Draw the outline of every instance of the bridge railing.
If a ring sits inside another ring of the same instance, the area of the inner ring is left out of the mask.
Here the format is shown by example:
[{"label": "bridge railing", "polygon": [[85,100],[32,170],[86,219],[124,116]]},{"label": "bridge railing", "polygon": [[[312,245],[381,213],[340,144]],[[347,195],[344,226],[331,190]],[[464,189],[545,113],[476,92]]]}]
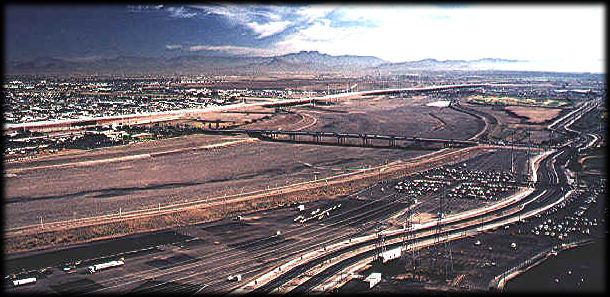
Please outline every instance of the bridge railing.
[{"label": "bridge railing", "polygon": [[465,140],[447,139],[431,138],[393,135],[373,134],[347,133],[343,132],[305,131],[270,130],[229,129],[225,130],[217,129],[211,129],[207,130],[203,129],[202,132],[206,133],[223,134],[240,134],[240,133],[257,136],[268,135],[274,136],[279,135],[304,135],[322,137],[347,138],[373,140],[371,139],[396,141],[397,140],[417,142],[422,142],[445,143],[460,145],[478,145],[479,141]]}]

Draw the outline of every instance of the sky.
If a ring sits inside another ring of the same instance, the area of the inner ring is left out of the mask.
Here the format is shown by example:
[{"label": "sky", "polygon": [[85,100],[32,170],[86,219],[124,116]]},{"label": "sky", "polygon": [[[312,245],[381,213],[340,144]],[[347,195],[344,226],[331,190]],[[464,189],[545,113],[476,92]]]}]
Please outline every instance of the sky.
[{"label": "sky", "polygon": [[580,5],[436,5],[366,4],[348,5],[332,4],[267,5],[215,3],[180,5],[11,5],[5,6],[5,60],[30,60],[42,57],[57,57],[77,60],[121,56],[233,55],[270,56],[302,51],[316,51],[332,55],[350,55],[375,56],[390,62],[399,62],[426,59],[449,60],[469,60],[485,58],[497,58],[528,61],[537,70],[589,72],[604,72],[605,58],[605,11],[603,5],[596,4]]}]

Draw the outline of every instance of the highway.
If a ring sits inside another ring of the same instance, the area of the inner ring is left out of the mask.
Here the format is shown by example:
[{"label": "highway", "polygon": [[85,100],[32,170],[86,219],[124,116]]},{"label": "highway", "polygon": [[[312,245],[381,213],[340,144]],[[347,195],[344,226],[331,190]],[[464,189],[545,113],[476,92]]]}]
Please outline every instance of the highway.
[{"label": "highway", "polygon": [[[355,237],[364,232],[370,232],[376,223],[396,211],[408,205],[400,199],[395,199],[394,193],[389,193],[376,200],[368,201],[338,213],[331,213],[330,221],[324,221],[324,226],[315,224],[295,227],[289,230],[283,231],[281,240],[266,237],[253,241],[249,240],[235,244],[231,244],[231,248],[222,248],[212,251],[203,250],[197,254],[195,263],[188,260],[174,262],[172,266],[160,270],[143,264],[151,258],[132,257],[128,256],[126,265],[129,269],[127,274],[120,273],[115,277],[111,277],[114,273],[110,271],[106,274],[85,276],[94,281],[102,287],[91,292],[109,292],[129,290],[147,279],[157,280],[161,283],[150,286],[146,291],[153,291],[175,282],[197,283],[202,284],[202,292],[225,292],[233,289],[239,284],[226,281],[226,277],[218,277],[228,273],[242,273],[245,279],[251,279],[257,275],[264,272],[274,263],[302,254],[314,248],[321,248],[342,240],[347,240],[351,237]],[[376,189],[367,189],[351,194],[351,196],[368,195],[371,190],[377,193],[383,184],[373,187]],[[68,276],[54,275],[52,279],[63,284]],[[431,201],[424,203],[425,208],[434,209],[435,203]],[[337,230],[342,230],[341,236],[337,236]],[[299,241],[290,240],[298,237]],[[196,238],[193,243],[201,241]]]},{"label": "highway", "polygon": [[[442,227],[449,227],[450,231],[445,231],[447,236],[469,231],[487,229],[491,226],[497,226],[497,222],[507,221],[507,219],[518,217],[519,220],[536,215],[562,202],[572,191],[568,183],[567,173],[564,168],[557,168],[555,164],[567,164],[570,150],[585,148],[590,146],[592,142],[586,141],[590,134],[585,134],[571,129],[568,127],[594,108],[601,102],[598,100],[586,103],[578,109],[550,125],[550,128],[566,130],[578,135],[575,141],[569,141],[568,144],[544,158],[537,170],[537,178],[543,181],[542,186],[538,188],[525,199],[517,204],[508,207],[516,206],[517,211],[512,213],[507,216],[503,215],[465,227],[456,228],[446,225]],[[300,293],[307,292],[326,279],[341,272],[341,267],[346,267],[360,261],[362,257],[374,255],[375,250],[349,258],[342,263],[327,271],[320,274],[297,287],[291,292]],[[482,218],[497,213],[504,213],[504,209],[480,214],[478,217]],[[420,242],[429,238],[420,234],[415,236]],[[390,249],[399,246],[399,244],[393,244],[386,247]],[[464,220],[463,222],[471,221],[476,223],[476,219],[471,220]]]},{"label": "highway", "polygon": [[[466,219],[450,224],[442,224],[443,231],[440,235],[445,238],[441,242],[449,239],[453,240],[470,236],[479,232],[492,229],[537,215],[563,201],[571,192],[567,187],[558,189],[553,187],[545,189],[537,189],[520,202],[500,209],[480,214],[474,217]],[[344,269],[349,266],[359,262],[364,258],[370,258],[376,254],[376,250],[373,243],[371,242],[367,251],[351,257],[347,257],[324,271],[296,287],[292,292],[297,293],[303,293],[308,292],[334,275],[345,273]],[[417,245],[419,248],[433,244],[432,240],[435,235],[432,227],[426,232],[420,230],[414,235],[415,239],[405,243],[408,245]],[[546,168],[553,167],[548,165],[557,157],[557,154],[546,159],[547,166],[541,167],[543,173]],[[403,246],[403,243],[398,241],[387,245],[385,248],[390,249]],[[386,242],[392,239],[400,239],[396,235],[386,237]]]},{"label": "highway", "polygon": [[[556,164],[567,164],[570,150],[589,146],[591,142],[587,141],[587,135],[581,137],[579,132],[568,127],[600,103],[596,100],[584,104],[579,108],[549,126],[552,129],[561,129],[579,135],[578,139],[570,141],[560,149],[544,157],[536,171],[538,182],[538,188],[521,201],[507,205],[498,209],[492,209],[485,211],[480,211],[474,216],[442,225],[446,236],[489,228],[489,226],[497,226],[498,222],[510,222],[511,218],[519,217],[519,219],[530,217],[558,204],[571,193],[565,169],[556,167]],[[255,288],[251,285],[241,288],[241,292],[268,293],[276,291],[281,286],[301,276],[312,268],[330,262],[336,263],[311,277],[290,291],[296,293],[306,293],[329,278],[340,273],[345,268],[376,254],[375,245],[377,238],[371,238],[357,244],[320,256],[301,264]],[[429,231],[435,228],[433,223],[426,228],[421,227],[409,236],[420,242],[429,239],[434,234]],[[397,233],[386,236],[386,241],[402,238],[408,234]],[[361,252],[346,259],[340,257],[356,250]],[[388,249],[401,246],[403,242],[399,242],[387,246]],[[369,248],[361,251],[364,246]]]},{"label": "highway", "polygon": [[330,95],[311,97],[270,102],[246,103],[200,108],[185,109],[161,112],[151,112],[118,116],[100,117],[85,117],[77,119],[72,119],[49,121],[44,121],[10,124],[4,124],[5,134],[17,130],[29,129],[54,130],[65,130],[78,129],[79,124],[83,126],[90,125],[109,125],[114,123],[137,124],[151,123],[178,119],[191,118],[207,113],[222,112],[245,108],[290,106],[337,100],[364,96],[403,93],[437,91],[451,89],[485,87],[522,87],[528,85],[500,84],[485,83],[483,84],[466,84],[444,85],[424,87],[416,87],[392,89],[385,89],[343,93]]},{"label": "highway", "polygon": [[[268,282],[254,289],[255,294],[272,292],[284,284],[309,271],[314,267],[329,260],[334,263],[294,288],[294,292],[308,292],[328,279],[352,265],[375,254],[374,246],[376,238],[372,236],[366,237],[359,242],[358,235],[373,230],[376,222],[395,212],[398,208],[407,206],[404,199],[395,199],[396,193],[389,193],[377,200],[369,201],[336,216],[331,222],[321,226],[314,225],[287,231],[282,234],[283,238],[299,237],[304,240],[276,242],[267,238],[241,243],[237,252],[234,248],[223,248],[211,253],[202,253],[195,262],[178,261],[176,265],[162,270],[151,268],[114,277],[95,277],[96,282],[103,287],[90,292],[113,292],[122,288],[134,287],[144,279],[158,279],[160,283],[146,287],[142,292],[153,292],[172,282],[184,282],[201,284],[193,287],[193,291],[199,293],[224,292],[243,287],[243,283],[232,283],[219,276],[228,272],[244,274],[244,280],[252,280],[269,273],[269,263],[283,263],[315,251],[320,251],[317,256],[279,274]],[[559,167],[567,162],[570,150],[590,146],[594,137],[586,134],[554,151],[550,151],[541,159],[535,175],[540,182],[529,194],[496,207],[474,213],[472,217],[467,218],[456,215],[443,219],[444,236],[451,236],[479,231],[486,228],[493,228],[515,219],[534,215],[560,202],[570,191],[565,171]],[[584,105],[553,125],[554,129],[568,130],[570,125],[595,106]],[[413,241],[406,244],[429,240],[435,227],[434,221],[429,223],[420,225],[415,230]],[[389,243],[388,248],[402,245],[403,232],[397,230],[387,234],[387,241],[397,240],[401,242]],[[325,248],[345,241],[354,242],[354,244],[324,253]],[[349,194],[354,196],[373,187],[372,186],[357,193]],[[336,227],[344,231],[338,236]],[[354,250],[365,250],[354,254]]]}]

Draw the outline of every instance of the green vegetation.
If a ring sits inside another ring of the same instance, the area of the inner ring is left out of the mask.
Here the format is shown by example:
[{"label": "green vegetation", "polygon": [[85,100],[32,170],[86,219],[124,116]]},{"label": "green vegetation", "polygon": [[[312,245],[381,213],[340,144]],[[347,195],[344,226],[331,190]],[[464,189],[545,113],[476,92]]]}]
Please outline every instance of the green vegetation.
[{"label": "green vegetation", "polygon": [[511,105],[522,106],[545,107],[560,107],[569,105],[568,101],[562,101],[558,100],[548,99],[544,101],[540,101],[528,98],[509,97],[499,96],[473,96],[465,99],[470,103],[492,105]]}]

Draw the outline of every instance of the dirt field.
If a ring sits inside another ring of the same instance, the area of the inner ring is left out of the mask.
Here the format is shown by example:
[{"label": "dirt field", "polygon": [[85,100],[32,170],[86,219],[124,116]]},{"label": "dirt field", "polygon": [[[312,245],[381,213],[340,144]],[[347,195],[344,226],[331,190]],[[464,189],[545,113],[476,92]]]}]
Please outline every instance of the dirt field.
[{"label": "dirt field", "polygon": [[529,123],[525,120],[514,116],[502,108],[495,108],[490,106],[486,106],[471,104],[463,104],[466,106],[486,113],[497,119],[498,124],[491,128],[490,133],[490,137],[491,139],[520,142],[525,140],[527,136],[524,132],[525,129],[529,131],[529,139],[531,142],[539,144],[549,140],[550,136],[551,136],[549,131],[545,129],[545,124],[539,123]]},{"label": "dirt field", "polygon": [[514,113],[518,116],[522,117],[526,117],[529,123],[543,123],[547,121],[551,120],[558,116],[562,110],[561,109],[545,108],[530,107],[514,106],[511,106],[504,108]]},{"label": "dirt field", "polygon": [[[192,135],[168,139],[42,158],[19,163],[7,163],[5,178],[5,228],[39,223],[42,216],[43,223],[152,207],[170,203],[196,200],[258,190],[350,172],[355,169],[383,164],[420,155],[423,151],[334,147],[246,141],[243,137],[230,137],[203,135]],[[452,110],[413,105],[404,99],[379,100],[358,100],[327,107],[305,107],[293,108],[296,113],[278,114],[267,122],[250,124],[244,128],[266,127],[270,128],[297,129],[305,127],[309,130],[342,131],[361,133],[378,133],[448,138],[465,138],[477,134],[480,124],[469,116]],[[438,119],[430,116],[431,112],[448,124],[438,130]],[[216,147],[212,145],[242,140],[232,145]]]},{"label": "dirt field", "polygon": [[424,105],[434,99],[423,100],[419,98],[412,101],[408,98],[398,98],[379,97],[372,99],[362,99],[352,100],[329,106],[299,107],[296,111],[307,110],[303,112],[319,119],[317,123],[307,130],[312,131],[333,131],[365,133],[391,134],[405,136],[437,137],[447,139],[465,139],[477,133],[471,133],[482,129],[483,123],[469,115],[464,114],[448,108],[429,107]]},{"label": "dirt field", "polygon": [[[377,222],[407,206],[396,193],[393,187],[399,180],[387,180],[351,195],[332,199],[324,199],[306,203],[305,213],[318,209],[327,209],[340,203],[342,207],[332,211],[330,216],[304,224],[295,223],[293,219],[300,212],[293,206],[286,206],[243,216],[240,222],[227,218],[223,220],[161,232],[145,234],[89,244],[77,248],[45,254],[33,253],[31,257],[17,257],[8,261],[7,269],[11,271],[23,268],[34,269],[40,267],[55,266],[56,272],[51,279],[40,280],[36,288],[49,285],[51,289],[73,289],[75,280],[82,277],[79,273],[67,274],[59,272],[65,261],[113,255],[114,259],[118,253],[136,250],[153,245],[154,249],[127,254],[129,268],[121,271],[114,270],[112,276],[132,280],[134,276],[142,280],[134,283],[128,282],[118,289],[125,291],[136,287],[150,278],[145,274],[153,274],[158,282],[177,275],[159,275],[158,269],[165,271],[182,268],[184,264],[193,263],[196,258],[197,267],[191,267],[182,273],[180,283],[210,283],[209,293],[225,292],[220,289],[233,288],[238,284],[224,281],[228,275],[238,272],[248,279],[280,260],[273,257],[307,247],[320,242],[337,242],[351,236],[360,236],[365,232],[373,232]],[[479,170],[502,170],[507,168],[506,152],[489,152],[478,157],[468,160],[468,164]],[[421,198],[422,204],[418,207],[419,219],[423,221],[432,216],[438,206],[439,193]],[[460,199],[447,203],[448,208],[457,211],[484,205],[485,201]],[[105,279],[109,274],[103,275],[95,274],[86,277],[102,286],[111,286],[111,280]],[[86,261],[80,265],[83,270],[92,263]],[[282,231],[282,237],[273,236],[278,229]]]}]

